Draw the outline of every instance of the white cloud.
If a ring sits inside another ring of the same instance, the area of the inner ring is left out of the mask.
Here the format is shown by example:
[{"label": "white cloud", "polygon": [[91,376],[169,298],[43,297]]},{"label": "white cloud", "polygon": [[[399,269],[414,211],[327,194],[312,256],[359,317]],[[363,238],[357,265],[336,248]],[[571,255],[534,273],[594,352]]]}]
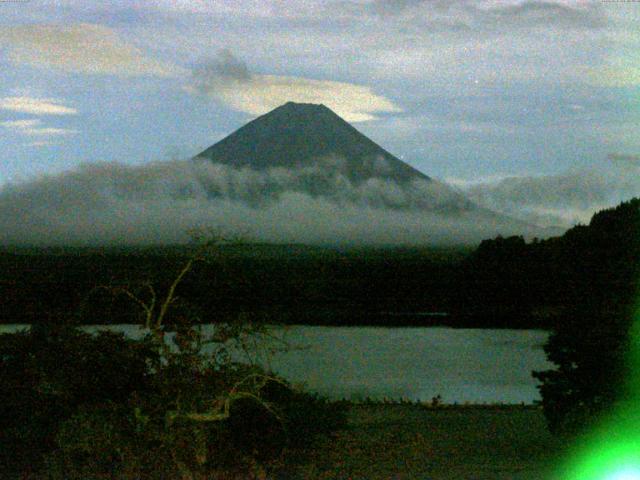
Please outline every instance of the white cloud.
[{"label": "white cloud", "polygon": [[369,87],[350,83],[289,76],[269,75],[253,75],[242,61],[238,59],[228,50],[222,50],[218,57],[207,65],[201,66],[194,70],[191,83],[184,88],[189,92],[203,94],[223,103],[233,109],[254,115],[263,114],[289,101],[304,103],[324,104],[346,120],[352,122],[366,121],[375,119],[378,112],[397,112],[401,110],[390,100],[373,92]]},{"label": "white cloud", "polygon": [[209,0],[146,0],[146,5],[155,7],[161,10],[197,14],[208,14],[218,16],[233,16],[275,18],[296,18],[305,17],[322,12],[326,6],[326,0],[297,0],[293,2],[289,0],[220,0],[213,2]]},{"label": "white cloud", "polygon": [[512,178],[519,178],[506,174],[497,174],[493,175],[482,176],[471,179],[456,177],[448,177],[444,179],[445,183],[464,190],[479,186],[486,186],[490,185],[494,186],[505,180]]},{"label": "white cloud", "polygon": [[[498,234],[540,234],[537,230],[523,231],[524,226],[479,209],[438,209],[438,199],[450,207],[449,190],[443,185],[424,183],[424,197],[433,200],[435,208],[396,208],[385,206],[405,201],[407,195],[420,196],[419,185],[410,186],[410,192],[393,182],[375,181],[356,186],[343,179],[335,177],[341,196],[314,196],[295,187],[295,180],[303,171],[258,172],[247,169],[234,169],[207,162],[174,161],[134,167],[117,164],[89,164],[57,176],[48,176],[20,184],[7,185],[0,190],[0,244],[35,244],[174,243],[188,240],[187,232],[195,227],[210,227],[231,235],[237,234],[258,240],[279,242],[372,244],[418,244],[475,243]],[[262,190],[263,181],[277,181],[282,180],[281,193],[265,202],[253,206],[242,199]]]},{"label": "white cloud", "polygon": [[122,76],[150,75],[163,77],[178,75],[184,72],[179,68],[148,57],[139,49],[120,38],[117,32],[105,26],[81,23],[72,25],[49,25],[39,24],[0,28],[0,41],[8,46],[8,57],[14,64],[26,64],[37,67],[52,68],[67,72],[90,74],[106,74]]},{"label": "white cloud", "polygon": [[77,130],[58,128],[46,127],[41,128],[27,129],[23,130],[26,135],[37,136],[60,136],[73,135],[78,133]]},{"label": "white cloud", "polygon": [[30,119],[28,120],[23,120],[9,121],[1,122],[0,125],[6,128],[19,130],[24,129],[32,128],[37,126],[42,122],[37,119]]},{"label": "white cloud", "polygon": [[358,122],[376,119],[376,113],[385,112],[396,112],[400,109],[386,98],[373,93],[369,87],[342,82],[319,80],[296,77],[269,75],[258,75],[247,81],[237,81],[233,83],[211,91],[211,95],[220,99],[229,106],[234,109],[255,115],[263,114],[289,101],[308,103],[324,104],[346,120],[352,122]]},{"label": "white cloud", "polygon": [[36,141],[25,144],[25,146],[30,147],[41,147],[55,145],[55,143],[47,140],[43,140],[45,141]]},{"label": "white cloud", "polygon": [[640,85],[640,68],[633,65],[626,64],[626,62],[610,62],[610,65],[599,69],[591,69],[587,71],[588,77],[594,84],[609,87],[623,87],[636,86]]},{"label": "white cloud", "polygon": [[[22,135],[29,136],[49,137],[54,136],[65,136],[79,133],[75,130],[61,128],[43,127],[40,119],[29,119],[27,120],[20,120],[0,122],[0,126],[8,129],[13,130]],[[33,142],[40,144],[35,146],[41,146],[41,142]]]},{"label": "white cloud", "polygon": [[[585,170],[556,175],[538,176],[506,176],[502,178],[498,175],[475,181],[466,181],[455,178],[452,183],[459,188],[473,201],[493,210],[543,226],[560,226],[569,227],[579,223],[587,223],[592,215],[597,211],[617,204],[640,194],[640,178],[637,165],[633,162],[611,162],[606,168]],[[635,158],[631,154],[623,158]]]},{"label": "white cloud", "polygon": [[11,97],[0,98],[0,109],[29,114],[42,115],[74,115],[78,113],[76,109],[62,104],[59,100],[44,98],[35,98],[23,96]]}]

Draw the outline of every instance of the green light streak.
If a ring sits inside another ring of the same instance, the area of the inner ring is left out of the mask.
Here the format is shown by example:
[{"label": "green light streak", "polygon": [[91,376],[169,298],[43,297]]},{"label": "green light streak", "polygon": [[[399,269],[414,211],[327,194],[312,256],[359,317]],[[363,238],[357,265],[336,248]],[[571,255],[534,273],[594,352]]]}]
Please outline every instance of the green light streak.
[{"label": "green light streak", "polygon": [[627,370],[625,391],[627,400],[619,405],[586,436],[574,448],[573,454],[557,478],[564,480],[640,480],[640,304],[636,308],[630,334],[630,346],[627,358]]}]

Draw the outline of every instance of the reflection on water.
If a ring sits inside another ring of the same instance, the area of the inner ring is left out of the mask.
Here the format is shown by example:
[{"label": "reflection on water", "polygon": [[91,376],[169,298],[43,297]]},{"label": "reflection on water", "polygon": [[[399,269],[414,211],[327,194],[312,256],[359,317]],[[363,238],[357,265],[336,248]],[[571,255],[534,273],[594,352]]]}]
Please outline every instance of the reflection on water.
[{"label": "reflection on water", "polygon": [[[306,388],[334,399],[363,399],[367,397],[429,401],[438,394],[444,402],[519,403],[530,403],[540,398],[530,371],[550,368],[542,348],[548,333],[540,330],[513,330],[425,328],[335,327],[293,326],[289,327],[274,327],[274,335],[292,347],[289,351],[260,357],[263,363],[295,384],[305,384]],[[90,331],[105,329],[123,331],[129,336],[138,338],[145,333],[141,328],[131,325],[86,327]],[[16,325],[0,325],[0,332],[13,331],[21,327]],[[212,325],[204,325],[204,332],[211,331]]]}]

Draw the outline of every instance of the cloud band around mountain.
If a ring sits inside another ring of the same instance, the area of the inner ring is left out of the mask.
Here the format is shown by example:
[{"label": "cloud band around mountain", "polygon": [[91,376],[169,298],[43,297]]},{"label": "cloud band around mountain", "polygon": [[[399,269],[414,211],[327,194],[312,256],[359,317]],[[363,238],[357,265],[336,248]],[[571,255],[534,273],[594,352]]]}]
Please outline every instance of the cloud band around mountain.
[{"label": "cloud band around mountain", "polygon": [[588,223],[592,215],[598,210],[609,207],[640,194],[640,177],[637,171],[637,164],[627,162],[635,156],[625,155],[609,168],[589,169],[556,175],[528,176],[508,176],[476,182],[452,182],[471,200],[492,210],[542,226],[558,226],[567,228],[579,223]]},{"label": "cloud band around mountain", "polygon": [[[244,168],[235,169],[202,161],[174,161],[134,167],[120,164],[90,164],[58,176],[50,176],[17,185],[6,185],[0,192],[0,244],[65,245],[112,244],[164,244],[187,241],[190,229],[210,228],[263,241],[326,244],[425,244],[475,243],[498,234],[521,233],[521,225],[505,225],[484,212],[461,209],[451,212],[451,202],[460,199],[446,187],[434,181],[408,187],[374,178],[361,185],[354,185],[339,175],[327,179],[334,183],[333,195],[311,195],[300,188],[300,179],[327,171],[326,167],[278,170],[267,173]],[[248,202],[270,182],[279,184],[278,194],[261,202]],[[423,196],[440,199],[442,205],[432,204],[430,210],[409,204]]]}]

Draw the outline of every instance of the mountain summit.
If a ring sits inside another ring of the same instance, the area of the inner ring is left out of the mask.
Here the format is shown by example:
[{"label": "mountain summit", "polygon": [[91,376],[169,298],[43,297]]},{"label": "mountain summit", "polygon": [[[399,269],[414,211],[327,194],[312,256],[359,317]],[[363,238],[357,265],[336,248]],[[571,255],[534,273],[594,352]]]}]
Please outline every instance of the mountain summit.
[{"label": "mountain summit", "polygon": [[286,198],[295,198],[294,203],[316,200],[325,201],[334,206],[410,211],[432,212],[450,219],[451,215],[482,214],[485,222],[504,223],[509,221],[471,202],[465,195],[446,184],[424,174],[397,158],[364,135],[324,105],[289,102],[251,121],[195,157],[201,183],[209,198],[222,198],[247,204],[253,207],[262,207]]},{"label": "mountain summit", "polygon": [[402,184],[417,179],[429,182],[430,178],[403,162],[368,138],[324,105],[289,102],[255,119],[198,155],[217,163],[240,168],[247,167],[256,170],[263,170],[276,168],[295,169],[303,168],[329,161],[335,170],[338,165],[342,174],[352,183],[359,184],[373,178],[385,178]]}]

